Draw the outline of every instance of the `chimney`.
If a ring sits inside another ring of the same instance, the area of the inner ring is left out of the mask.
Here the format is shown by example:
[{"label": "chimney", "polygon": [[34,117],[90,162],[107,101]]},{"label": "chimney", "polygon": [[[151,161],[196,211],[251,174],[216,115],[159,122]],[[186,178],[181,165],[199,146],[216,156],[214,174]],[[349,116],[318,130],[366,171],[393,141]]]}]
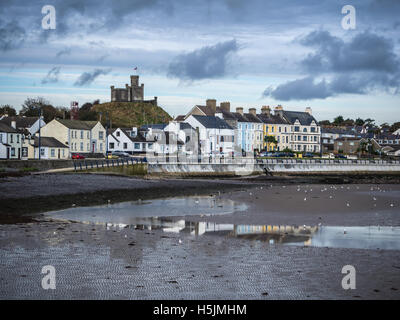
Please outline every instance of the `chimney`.
[{"label": "chimney", "polygon": [[225,111],[230,112],[230,102],[221,102],[220,104],[220,108]]},{"label": "chimney", "polygon": [[236,112],[242,115],[243,115],[243,107],[237,107],[236,110]]},{"label": "chimney", "polygon": [[312,115],[312,109],[310,107],[306,107],[305,112],[311,115]]},{"label": "chimney", "polygon": [[256,116],[256,108],[249,108],[249,113],[255,116]]},{"label": "chimney", "polygon": [[279,106],[275,107],[275,115],[279,115],[282,119],[283,117],[283,107],[281,105],[277,105]]},{"label": "chimney", "polygon": [[11,127],[15,129],[16,129],[16,121],[11,121]]},{"label": "chimney", "polygon": [[271,110],[269,106],[262,106],[261,111],[262,114],[266,114],[267,116],[271,116]]},{"label": "chimney", "polygon": [[214,115],[216,111],[216,99],[207,99],[206,102],[206,106],[210,108],[212,111]]}]

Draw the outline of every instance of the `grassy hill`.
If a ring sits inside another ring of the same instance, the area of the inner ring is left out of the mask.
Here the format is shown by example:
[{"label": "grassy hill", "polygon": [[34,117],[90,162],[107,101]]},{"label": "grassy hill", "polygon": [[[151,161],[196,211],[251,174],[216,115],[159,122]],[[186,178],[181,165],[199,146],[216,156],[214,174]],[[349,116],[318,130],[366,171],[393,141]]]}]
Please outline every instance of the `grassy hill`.
[{"label": "grassy hill", "polygon": [[98,104],[92,107],[91,111],[98,113],[102,112],[102,123],[105,124],[106,118],[106,113],[108,113],[112,123],[112,128],[123,127],[131,127],[146,124],[168,123],[172,118],[165,110],[158,106],[149,103],[135,102],[110,102],[106,103]]}]

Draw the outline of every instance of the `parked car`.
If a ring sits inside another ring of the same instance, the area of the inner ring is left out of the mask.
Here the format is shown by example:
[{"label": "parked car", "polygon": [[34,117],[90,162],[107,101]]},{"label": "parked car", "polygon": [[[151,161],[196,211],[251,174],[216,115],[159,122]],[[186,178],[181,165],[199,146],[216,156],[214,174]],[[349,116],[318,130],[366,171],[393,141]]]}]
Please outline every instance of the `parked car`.
[{"label": "parked car", "polygon": [[129,153],[120,151],[113,151],[111,154],[111,156],[114,156],[120,158],[129,158],[132,156]]},{"label": "parked car", "polygon": [[303,157],[306,158],[312,158],[315,156],[312,154],[313,153],[307,152],[303,154]]},{"label": "parked car", "polygon": [[84,158],[86,157],[81,154],[77,153],[73,153],[71,156],[72,159],[86,159]]},{"label": "parked car", "polygon": [[347,159],[347,157],[346,156],[341,154],[337,154],[335,157],[335,158],[340,159]]}]

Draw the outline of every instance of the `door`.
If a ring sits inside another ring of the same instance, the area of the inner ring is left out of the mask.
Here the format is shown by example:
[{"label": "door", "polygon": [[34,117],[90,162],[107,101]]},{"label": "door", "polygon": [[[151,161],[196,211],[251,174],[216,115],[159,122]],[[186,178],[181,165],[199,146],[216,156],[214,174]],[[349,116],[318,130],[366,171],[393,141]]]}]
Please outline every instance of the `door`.
[{"label": "door", "polygon": [[60,149],[58,149],[58,159],[60,159]]},{"label": "door", "polygon": [[94,142],[92,142],[92,153],[95,153],[96,149],[95,146],[96,148],[96,143]]}]

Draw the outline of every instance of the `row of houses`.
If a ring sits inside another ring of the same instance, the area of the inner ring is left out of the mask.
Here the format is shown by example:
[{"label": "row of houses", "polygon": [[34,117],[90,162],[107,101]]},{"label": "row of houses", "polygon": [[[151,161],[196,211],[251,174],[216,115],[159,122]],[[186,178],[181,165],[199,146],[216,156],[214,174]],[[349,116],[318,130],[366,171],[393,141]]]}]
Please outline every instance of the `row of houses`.
[{"label": "row of houses", "polygon": [[46,124],[42,118],[39,122],[39,118],[18,116],[14,117],[3,116],[0,120],[0,159],[38,159],[40,154],[41,159],[69,159],[73,153],[81,153],[94,156],[104,155],[106,148],[106,130],[99,121],[85,121],[73,120],[55,119]]},{"label": "row of houses", "polygon": [[384,153],[397,155],[400,144],[400,135],[372,135],[367,130],[355,128],[333,128],[321,127],[313,116],[311,108],[307,108],[303,111],[294,111],[284,110],[280,104],[272,111],[269,106],[263,106],[258,113],[256,108],[249,108],[247,114],[241,106],[231,111],[230,102],[221,102],[218,107],[215,99],[207,99],[205,105],[196,105],[185,115],[180,115],[167,124],[150,124],[139,127],[107,129],[98,121],[87,121],[55,119],[47,123],[34,117],[10,117],[4,116],[0,118],[0,159],[39,159],[69,159],[75,152],[90,157],[104,156],[106,152],[121,151],[133,154],[162,155],[179,155],[213,157],[251,156],[261,151],[280,151],[289,150],[297,152],[320,153],[336,153],[355,154],[360,151],[360,144],[374,144],[374,150]]}]

